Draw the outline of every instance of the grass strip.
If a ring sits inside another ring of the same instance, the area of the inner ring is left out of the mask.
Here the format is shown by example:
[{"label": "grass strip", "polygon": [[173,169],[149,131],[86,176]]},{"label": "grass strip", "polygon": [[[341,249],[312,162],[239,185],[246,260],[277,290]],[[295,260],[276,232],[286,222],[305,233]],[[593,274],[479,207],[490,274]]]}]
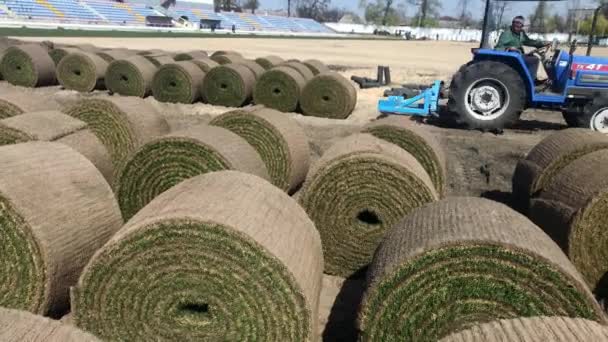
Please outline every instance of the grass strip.
[{"label": "grass strip", "polygon": [[255,76],[251,70],[243,65],[235,64],[221,65],[210,70],[205,76],[201,90],[201,95],[209,104],[230,107],[240,107],[249,103],[252,97],[253,89],[255,82]]},{"label": "grass strip", "polygon": [[335,119],[345,119],[351,114],[355,107],[357,102],[357,92],[353,85],[345,78],[336,72],[331,72],[318,75],[308,82],[303,89],[300,102],[302,110],[305,115]]},{"label": "grass strip", "polygon": [[315,76],[323,73],[330,72],[330,69],[322,62],[316,59],[309,59],[302,62],[305,65],[310,69]]},{"label": "grass strip", "polygon": [[146,58],[137,55],[124,59],[116,60],[110,63],[107,69],[105,77],[105,82],[107,87],[111,92],[126,96],[135,96],[143,98],[151,94],[151,88],[154,75],[157,70],[156,66]]},{"label": "grass strip", "polygon": [[266,71],[257,81],[254,88],[253,97],[254,103],[283,112],[295,112],[298,108],[300,97],[306,82],[300,73],[293,69],[285,66],[280,66]]},{"label": "grass strip", "polygon": [[260,57],[255,59],[255,62],[259,64],[261,66],[266,70],[272,69],[274,67],[278,66],[283,63],[285,62],[285,60],[278,56],[270,55],[271,56]]},{"label": "grass strip", "polygon": [[206,74],[195,64],[189,61],[182,61],[168,64],[162,64],[154,75],[152,83],[152,91],[154,98],[161,102],[180,103],[190,104],[195,102],[200,99],[200,88],[201,84]]},{"label": "grass strip", "polygon": [[3,119],[28,112],[39,111],[58,108],[58,104],[51,98],[43,96],[37,96],[33,97],[24,92],[18,91],[8,91],[0,93],[0,119]]},{"label": "grass strip", "polygon": [[174,60],[177,61],[185,61],[197,59],[203,59],[208,58],[208,54],[206,52],[202,51],[198,50],[200,51],[192,51],[183,53],[179,53],[174,56]]},{"label": "grass strip", "polygon": [[100,57],[94,54],[86,52],[74,52],[62,58],[57,67],[57,75],[59,82],[64,88],[74,90],[81,92],[91,92],[96,89],[105,89],[104,78],[108,67],[108,63]]}]

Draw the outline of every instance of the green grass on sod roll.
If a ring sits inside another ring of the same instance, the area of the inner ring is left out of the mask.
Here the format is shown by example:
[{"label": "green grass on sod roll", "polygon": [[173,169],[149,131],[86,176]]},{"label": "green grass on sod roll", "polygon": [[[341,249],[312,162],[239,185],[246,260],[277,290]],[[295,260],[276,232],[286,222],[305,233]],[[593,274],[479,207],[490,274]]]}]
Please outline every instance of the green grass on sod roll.
[{"label": "green grass on sod roll", "polygon": [[359,310],[358,325],[361,341],[405,340],[410,341],[435,341],[472,325],[505,318],[543,316],[564,316],[586,318],[606,324],[606,317],[579,273],[559,248],[543,231],[524,216],[502,204],[482,198],[452,197],[417,209],[389,230],[375,253],[367,274],[367,287]]},{"label": "green grass on sod roll", "polygon": [[5,80],[14,85],[29,87],[37,87],[55,85],[57,81],[55,75],[55,64],[46,49],[37,44],[27,44],[25,45],[13,46],[6,49],[0,63],[0,72]]},{"label": "green grass on sod roll", "polygon": [[314,59],[311,59],[301,62],[305,65],[312,71],[315,76],[322,73],[330,72],[330,70],[325,64],[318,60]]},{"label": "green grass on sod roll", "polygon": [[255,174],[268,180],[268,173],[263,162],[255,149],[239,136],[226,129],[214,126],[198,125],[184,130],[171,133],[148,142],[133,153],[120,169],[116,181],[116,193],[124,218],[130,218],[157,196],[168,189],[186,179],[209,172],[229,169],[233,169]]},{"label": "green grass on sod roll", "polygon": [[0,324],[3,328],[0,331],[0,340],[4,342],[21,342],[25,341],[32,342],[59,342],[63,341],[102,342],[92,335],[84,332],[71,325],[61,323],[55,320],[21,310],[0,308]]},{"label": "green grass on sod roll", "polygon": [[66,110],[65,113],[87,123],[89,128],[106,147],[116,167],[135,149],[153,138],[169,133],[169,127],[166,121],[162,116],[153,106],[141,99],[133,97],[111,97],[102,99],[98,98],[84,99],[77,102]]},{"label": "green grass on sod roll", "polygon": [[530,217],[536,223],[561,246],[570,259],[585,278],[591,289],[602,298],[608,298],[608,285],[605,278],[608,271],[608,252],[605,248],[608,244],[608,236],[605,232],[608,228],[608,218],[606,214],[608,207],[608,180],[600,170],[608,170],[608,150],[604,149],[589,153],[572,162],[557,173],[539,196],[531,201]]},{"label": "green grass on sod roll", "polygon": [[110,63],[106,71],[105,82],[108,89],[113,92],[125,96],[130,96],[145,97],[151,93],[152,80],[157,69],[152,62],[141,56],[137,55],[121,60],[116,60]]},{"label": "green grass on sod roll", "polygon": [[157,67],[157,68],[164,64],[174,63],[174,61],[172,57],[168,55],[163,54],[159,55],[154,54],[152,55],[145,55],[143,56]]},{"label": "green grass on sod roll", "polygon": [[241,56],[232,54],[222,54],[224,55],[220,55],[212,56],[211,59],[215,61],[219,64],[222,65],[236,63],[243,61],[245,59]]},{"label": "green grass on sod roll", "polygon": [[573,161],[584,155],[597,150],[608,148],[608,136],[585,128],[570,128],[554,133],[545,138],[530,151],[526,157],[518,162],[512,180],[512,189],[514,204],[523,213],[527,213],[531,199],[537,197],[552,180],[559,171]]},{"label": "green grass on sod roll", "polygon": [[285,62],[281,57],[271,55],[271,56],[260,57],[255,59],[255,62],[259,64],[261,66],[266,70],[268,70],[281,64]]},{"label": "green grass on sod roll", "polygon": [[279,341],[310,342],[317,340],[318,310],[322,273],[322,257],[321,242],[312,222],[292,198],[259,177],[235,171],[223,171],[198,176],[180,183],[159,196],[142,210],[96,254],[82,274],[72,294],[74,324],[108,341],[123,340],[213,341],[218,340],[245,341]]},{"label": "green grass on sod roll", "polygon": [[74,285],[86,262],[123,224],[118,206],[112,190],[96,168],[83,156],[71,148],[59,143],[45,142],[27,142],[19,144],[0,147],[0,224],[3,247],[0,252],[0,306],[28,311],[53,317],[61,316],[68,307],[69,287]]},{"label": "green grass on sod roll", "polygon": [[608,341],[608,328],[597,322],[580,318],[573,318],[561,316],[554,316],[552,317],[538,317],[505,319],[477,325],[470,328],[453,334],[440,340],[440,342],[492,342],[505,341],[505,338],[512,337],[518,341],[535,342],[543,342],[547,341],[548,336],[551,335],[551,341],[556,342],[585,341]]},{"label": "green grass on sod roll", "polygon": [[57,67],[57,76],[60,84],[67,89],[75,90],[81,92],[91,92],[96,89],[105,89],[104,79],[108,65],[108,63],[100,57],[92,53],[80,52],[71,53],[62,58]]},{"label": "green grass on sod roll", "polygon": [[174,60],[177,61],[184,61],[197,59],[201,59],[208,58],[208,56],[206,52],[202,51],[190,51],[192,52],[183,53],[179,53],[174,56]]},{"label": "green grass on sod roll", "polygon": [[218,50],[220,51],[216,51],[209,57],[213,57],[223,55],[228,55],[226,54],[242,57],[242,56],[239,52],[228,50]]},{"label": "green grass on sod roll", "polygon": [[163,65],[158,69],[153,78],[152,87],[152,91],[154,98],[161,102],[180,103],[190,104],[196,102],[200,97],[200,90],[201,84],[206,74],[195,64],[189,61],[182,61]]},{"label": "green grass on sod roll", "polygon": [[218,63],[208,58],[202,58],[200,59],[195,59],[191,60],[191,62],[197,65],[202,71],[206,73],[213,68],[220,65]]},{"label": "green grass on sod roll", "polygon": [[438,196],[427,173],[415,158],[403,149],[368,134],[354,134],[339,141],[329,148],[311,169],[301,191],[299,201],[314,222],[322,237],[325,263],[325,273],[348,277],[359,271],[371,261],[373,253],[383,237],[386,230],[407,215],[414,209],[427,203],[437,200]]},{"label": "green grass on sod roll", "polygon": [[254,87],[253,98],[254,102],[282,112],[295,112],[298,108],[300,96],[306,82],[300,73],[292,68],[283,66],[276,67],[266,71],[257,81]]},{"label": "green grass on sod roll", "polygon": [[416,158],[428,173],[434,185],[440,196],[444,196],[446,184],[446,160],[444,150],[435,136],[424,127],[413,122],[409,118],[394,116],[377,120],[363,127],[362,132],[371,134],[379,138],[394,144],[406,150]]},{"label": "green grass on sod roll", "polygon": [[219,105],[229,107],[240,107],[249,103],[252,97],[253,88],[255,84],[255,77],[252,71],[248,68],[242,65],[234,64],[228,64],[216,67],[210,70],[205,76],[201,90],[203,98],[209,103],[215,105]]},{"label": "green grass on sod roll", "polygon": [[310,81],[314,76],[312,71],[305,65],[299,62],[295,62],[294,61],[290,62],[285,62],[279,66],[283,66],[292,68],[297,71],[302,75],[306,82]]},{"label": "green grass on sod roll", "polygon": [[7,145],[20,143],[25,142],[32,140],[30,136],[23,132],[19,130],[6,126],[0,121],[0,145]]},{"label": "green grass on sod roll", "polygon": [[27,112],[37,111],[49,109],[56,109],[58,106],[56,102],[50,98],[38,96],[34,97],[30,96],[26,93],[19,91],[12,91],[10,92],[4,92],[0,93],[0,119],[2,119]]},{"label": "green grass on sod roll", "polygon": [[345,119],[351,114],[355,107],[357,102],[357,92],[353,85],[345,78],[339,74],[334,72],[320,74],[316,76],[306,84],[302,92],[300,102],[302,111],[305,115],[329,118],[334,119]]},{"label": "green grass on sod roll", "polygon": [[0,120],[0,136],[4,136],[4,132],[9,136],[14,136],[14,131],[20,132],[19,136],[29,140],[53,141],[78,131],[86,128],[87,124],[84,122],[58,111],[43,111],[39,112],[30,112]]},{"label": "green grass on sod roll", "polygon": [[310,152],[307,138],[305,133],[295,120],[275,110],[265,108],[260,110],[248,111],[238,110],[225,113],[213,119],[210,124],[228,129],[242,137],[252,146],[256,149],[267,168],[271,181],[274,185],[287,192],[292,192],[304,179],[308,171],[310,160]]},{"label": "green grass on sod roll", "polygon": [[49,55],[53,60],[56,66],[57,65],[58,65],[61,59],[71,53],[83,51],[76,48],[70,48],[64,47],[62,48],[55,48],[49,51]]}]

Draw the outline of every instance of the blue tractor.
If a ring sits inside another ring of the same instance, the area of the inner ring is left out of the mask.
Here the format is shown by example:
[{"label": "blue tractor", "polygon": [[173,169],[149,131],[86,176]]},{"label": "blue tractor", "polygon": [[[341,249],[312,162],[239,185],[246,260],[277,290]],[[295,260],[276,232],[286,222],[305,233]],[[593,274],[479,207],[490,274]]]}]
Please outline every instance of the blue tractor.
[{"label": "blue tractor", "polygon": [[[471,128],[489,130],[506,128],[516,123],[521,113],[528,108],[539,108],[561,111],[568,125],[574,127],[585,127],[608,134],[608,59],[589,56],[593,42],[593,33],[589,38],[587,56],[575,55],[577,44],[573,41],[568,51],[559,49],[556,40],[552,45],[533,50],[527,54],[539,56],[549,80],[541,84],[536,84],[522,54],[517,52],[498,51],[487,47],[487,30],[484,31],[481,47],[473,50],[473,59],[462,67],[453,77],[449,90],[448,110],[456,115],[458,121]],[[595,11],[594,27],[601,7]]]},{"label": "blue tractor", "polygon": [[[472,129],[491,130],[498,130],[509,127],[516,123],[524,109],[537,108],[561,111],[567,124],[572,127],[585,127],[608,134],[608,58],[590,57],[597,18],[604,4],[596,9],[586,55],[574,55],[578,45],[574,39],[567,51],[558,48],[558,42],[554,41],[552,45],[536,49],[526,54],[538,56],[548,77],[547,81],[540,84],[536,83],[521,53],[496,50],[489,46],[489,20],[491,0],[487,0],[482,37],[480,48],[472,49],[473,57],[471,61],[461,67],[453,77],[448,92],[448,111],[455,115],[456,121]],[[436,81],[432,87],[409,99],[405,99],[401,96],[390,96],[379,101],[378,108],[381,113],[428,116],[436,111],[438,102],[441,96],[440,81]],[[543,1],[563,1],[561,0],[539,0]],[[523,0],[502,0],[506,1],[525,1]]]}]

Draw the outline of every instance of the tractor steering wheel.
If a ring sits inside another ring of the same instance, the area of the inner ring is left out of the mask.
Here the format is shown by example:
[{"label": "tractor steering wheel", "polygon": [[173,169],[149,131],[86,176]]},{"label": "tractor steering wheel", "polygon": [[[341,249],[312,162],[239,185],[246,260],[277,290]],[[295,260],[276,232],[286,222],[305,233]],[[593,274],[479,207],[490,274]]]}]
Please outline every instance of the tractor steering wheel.
[{"label": "tractor steering wheel", "polygon": [[527,55],[531,56],[535,54],[536,54],[540,55],[543,60],[545,59],[545,56],[549,49],[553,47],[554,44],[548,44],[542,47],[538,48],[537,48],[526,54]]}]

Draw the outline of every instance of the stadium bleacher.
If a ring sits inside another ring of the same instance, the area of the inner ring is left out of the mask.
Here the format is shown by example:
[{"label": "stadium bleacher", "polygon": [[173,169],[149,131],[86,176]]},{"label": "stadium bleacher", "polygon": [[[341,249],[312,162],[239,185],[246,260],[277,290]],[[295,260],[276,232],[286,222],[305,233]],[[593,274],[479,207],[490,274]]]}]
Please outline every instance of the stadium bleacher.
[{"label": "stadium bleacher", "polygon": [[[129,2],[119,2],[107,0],[0,0],[0,4],[4,4],[17,17],[35,20],[50,21],[100,23],[139,26],[146,25],[146,16],[158,16],[163,15],[143,3]],[[311,19],[297,18],[291,18],[267,15],[257,15],[249,13],[223,12],[215,13],[212,9],[191,5],[178,4],[170,9],[171,16],[175,19],[182,17],[195,24],[199,23],[201,19],[221,20],[221,28],[230,29],[234,26],[237,31],[264,31],[310,33],[334,33],[331,29]],[[0,17],[8,16],[5,11],[0,10]]]}]

